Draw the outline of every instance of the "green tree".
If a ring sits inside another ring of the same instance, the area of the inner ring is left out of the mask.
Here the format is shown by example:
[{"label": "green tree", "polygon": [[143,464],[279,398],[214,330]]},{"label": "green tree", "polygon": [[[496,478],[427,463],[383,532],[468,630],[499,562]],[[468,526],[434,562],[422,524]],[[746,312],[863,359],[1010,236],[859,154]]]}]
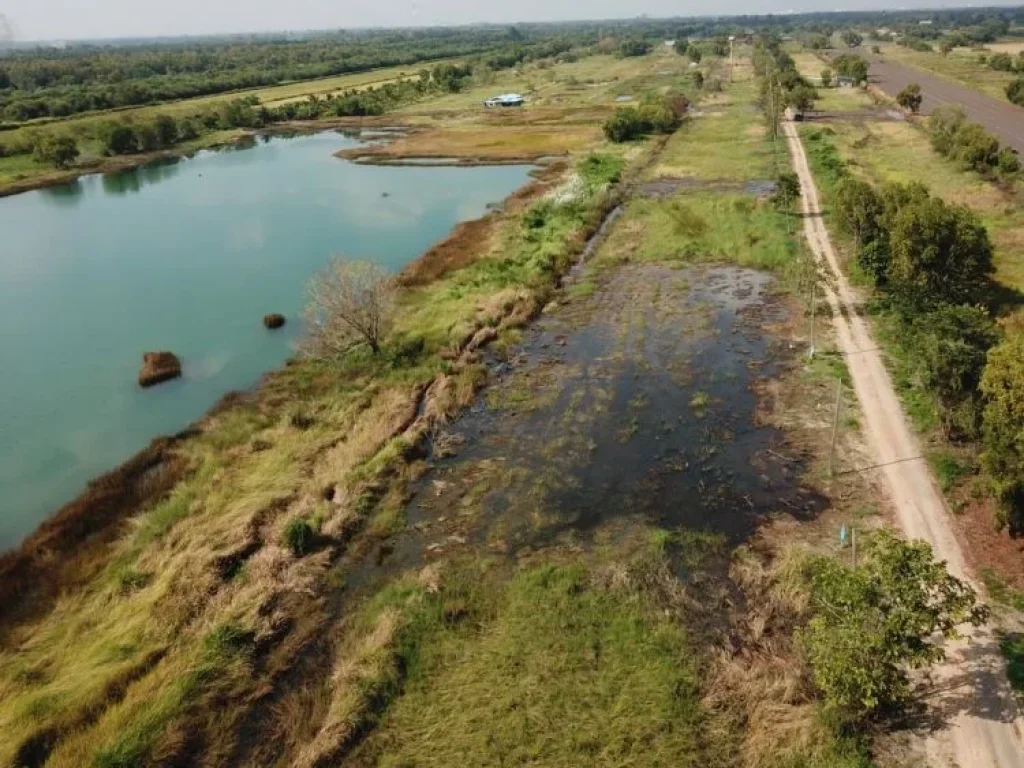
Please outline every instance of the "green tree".
[{"label": "green tree", "polygon": [[1005,340],[990,351],[987,364],[979,386],[987,401],[983,416],[983,463],[992,480],[1001,507],[997,520],[1001,528],[1008,526],[1012,535],[1018,536],[1024,533],[1024,333],[1017,331],[1008,334]]},{"label": "green tree", "polygon": [[817,94],[813,88],[805,84],[800,84],[787,92],[785,99],[786,104],[801,112],[810,111],[814,106]]},{"label": "green tree", "polygon": [[673,47],[675,52],[681,56],[686,55],[689,47],[689,41],[684,38],[680,38],[675,41]]},{"label": "green tree", "polygon": [[901,206],[892,218],[889,228],[889,244],[891,256],[887,276],[890,287],[899,297],[920,306],[944,301],[954,303],[969,301],[979,293],[980,289],[993,270],[991,244],[987,231],[974,212],[963,205],[948,205],[938,198],[929,196]]},{"label": "green tree", "polygon": [[1019,106],[1024,106],[1024,77],[1019,77],[1006,87],[1006,95],[1009,101]]},{"label": "green tree", "polygon": [[923,98],[920,85],[916,83],[911,83],[897,93],[896,100],[899,105],[913,113],[917,113],[919,111]]},{"label": "green tree", "polygon": [[957,134],[966,122],[966,115],[962,107],[953,105],[947,105],[937,108],[928,119],[928,127],[933,148],[941,154],[948,155],[952,152],[957,140]]},{"label": "green tree", "polygon": [[868,66],[866,61],[862,58],[854,54],[844,54],[839,56],[833,61],[833,65],[836,71],[841,77],[850,79],[853,83],[858,85],[867,81],[868,75]]},{"label": "green tree", "polygon": [[829,68],[824,68],[821,72],[820,76],[821,86],[826,89],[831,87],[833,80],[833,71]]},{"label": "green tree", "polygon": [[619,52],[622,57],[636,57],[645,55],[651,51],[651,44],[646,41],[638,39],[628,39],[621,42],[619,48]]},{"label": "green tree", "polygon": [[947,437],[954,440],[978,438],[980,429],[983,405],[979,389],[988,351],[999,339],[995,326],[985,309],[979,306],[942,304],[934,310],[915,317],[913,321],[913,338],[914,360],[920,385],[936,395],[940,418]]},{"label": "green tree", "polygon": [[702,53],[699,47],[695,45],[691,44],[688,48],[687,53],[688,56],[693,63],[700,63],[702,59]]},{"label": "green tree", "polygon": [[841,39],[848,47],[852,48],[859,47],[863,41],[863,36],[853,30],[846,30],[841,35]]},{"label": "green tree", "polygon": [[695,88],[699,90],[703,88],[705,80],[703,73],[698,70],[692,73],[691,77]]},{"label": "green tree", "polygon": [[48,164],[60,169],[66,169],[78,158],[80,153],[75,139],[65,135],[47,135],[39,138],[34,144],[33,153],[34,159],[39,162]]},{"label": "green tree", "polygon": [[967,123],[960,128],[956,135],[956,146],[951,156],[957,160],[965,167],[983,174],[987,173],[998,164],[999,141],[977,123]]},{"label": "green tree", "polygon": [[135,132],[126,123],[110,122],[102,126],[99,131],[100,139],[104,146],[105,152],[109,155],[119,155],[137,152],[139,148]]},{"label": "green tree", "polygon": [[158,114],[154,121],[154,128],[157,138],[157,142],[160,147],[168,147],[172,146],[177,142],[179,130],[177,122],[172,116],[164,114]]},{"label": "green tree", "polygon": [[799,198],[801,189],[798,177],[795,173],[789,172],[779,174],[776,181],[776,188],[773,197],[773,201],[777,209],[784,211],[790,210],[792,206]]},{"label": "green tree", "polygon": [[962,624],[982,625],[988,614],[969,585],[948,573],[945,564],[935,560],[930,546],[923,542],[905,542],[883,529],[862,538],[861,557],[855,570],[831,557],[816,558],[809,563],[804,573],[810,584],[812,618],[797,635],[810,664],[815,685],[823,693],[827,709],[842,723],[857,727],[878,716],[902,708],[911,697],[907,670],[925,668],[945,658],[940,637],[954,637]]},{"label": "green tree", "polygon": [[1016,151],[1009,147],[1002,147],[998,154],[996,167],[999,174],[1005,178],[1011,177],[1020,171],[1021,166],[1019,157]]},{"label": "green tree", "polygon": [[881,199],[871,186],[865,182],[848,177],[838,185],[835,195],[834,217],[839,230],[854,239],[858,263],[877,283],[884,282],[888,270],[889,254],[882,222],[884,207]]}]

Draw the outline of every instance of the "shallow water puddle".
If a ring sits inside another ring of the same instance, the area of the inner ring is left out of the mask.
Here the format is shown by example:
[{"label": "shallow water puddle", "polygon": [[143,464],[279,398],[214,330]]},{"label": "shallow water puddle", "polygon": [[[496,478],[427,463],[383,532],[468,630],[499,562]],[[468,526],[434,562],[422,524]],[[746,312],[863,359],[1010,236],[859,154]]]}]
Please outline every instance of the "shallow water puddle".
[{"label": "shallow water puddle", "polygon": [[770,327],[786,320],[786,309],[771,297],[770,275],[736,268],[674,270],[663,266],[627,266],[609,275],[595,294],[545,317],[529,332],[511,366],[496,366],[502,380],[490,386],[477,406],[438,439],[436,445],[461,445],[455,457],[435,458],[406,509],[409,530],[389,545],[391,566],[405,567],[467,543],[482,544],[498,552],[511,553],[552,543],[581,541],[596,527],[621,519],[640,519],[665,528],[683,527],[720,533],[734,544],[751,534],[762,517],[779,511],[804,517],[821,508],[821,499],[798,484],[799,464],[787,457],[781,432],[756,425],[756,382],[776,374],[781,347],[771,336]]}]

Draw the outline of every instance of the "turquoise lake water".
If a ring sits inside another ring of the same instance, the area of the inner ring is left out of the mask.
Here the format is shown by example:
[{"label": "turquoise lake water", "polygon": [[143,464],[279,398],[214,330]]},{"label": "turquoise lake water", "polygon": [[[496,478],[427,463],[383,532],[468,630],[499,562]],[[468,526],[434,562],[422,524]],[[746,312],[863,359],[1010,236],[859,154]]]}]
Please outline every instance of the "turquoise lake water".
[{"label": "turquoise lake water", "polygon": [[[124,461],[158,435],[176,432],[198,418],[226,391],[251,387],[263,373],[280,365],[292,352],[308,278],[333,255],[370,259],[397,271],[462,221],[480,216],[527,180],[529,168],[520,166],[463,168],[358,166],[331,156],[357,141],[334,132],[294,138],[275,138],[248,148],[202,153],[193,158],[116,175],[83,177],[74,185],[0,199],[0,550],[16,544],[43,519],[81,491],[88,480]],[[144,391],[135,384],[144,351],[170,349],[183,358],[183,378]],[[285,329],[271,333],[262,328],[262,315],[280,311],[290,319]]]}]

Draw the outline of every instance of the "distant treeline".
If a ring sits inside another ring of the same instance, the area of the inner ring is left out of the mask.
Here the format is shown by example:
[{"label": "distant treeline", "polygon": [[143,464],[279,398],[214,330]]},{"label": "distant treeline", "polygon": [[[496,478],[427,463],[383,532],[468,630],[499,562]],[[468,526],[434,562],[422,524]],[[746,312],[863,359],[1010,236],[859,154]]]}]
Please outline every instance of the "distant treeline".
[{"label": "distant treeline", "polygon": [[17,142],[0,143],[0,156],[32,153],[38,161],[64,168],[71,166],[79,156],[79,140],[99,142],[99,151],[108,156],[128,155],[167,149],[214,131],[242,128],[259,129],[275,123],[293,120],[312,120],[329,117],[374,116],[433,94],[459,92],[475,80],[486,83],[496,70],[514,67],[526,61],[575,57],[572,41],[554,40],[534,44],[519,44],[511,48],[472,58],[461,64],[441,63],[420,70],[416,75],[377,86],[319,97],[312,95],[303,100],[268,108],[253,95],[203,105],[191,114],[180,116],[160,113],[144,118],[133,115],[114,117],[89,128],[87,136],[80,131],[74,135],[61,126],[47,126],[25,132]]},{"label": "distant treeline", "polygon": [[381,67],[413,65],[442,58],[489,54],[500,66],[532,56],[550,55],[572,44],[564,39],[524,40],[524,35],[514,28],[497,30],[434,30],[398,33],[354,42],[344,37],[296,41],[185,45],[180,47],[44,49],[14,53],[0,59],[0,116],[11,122],[67,116],[84,112],[155,103],[368,70]]}]

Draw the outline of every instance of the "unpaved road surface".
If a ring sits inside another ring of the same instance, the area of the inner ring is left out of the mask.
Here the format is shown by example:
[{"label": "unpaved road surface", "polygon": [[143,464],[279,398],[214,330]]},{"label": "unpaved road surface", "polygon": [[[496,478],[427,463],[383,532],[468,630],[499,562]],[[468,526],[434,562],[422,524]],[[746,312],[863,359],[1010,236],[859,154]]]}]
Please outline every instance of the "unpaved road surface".
[{"label": "unpaved road surface", "polygon": [[[796,127],[790,122],[784,126],[794,168],[801,182],[806,237],[826,278],[825,294],[832,312],[840,347],[846,359],[860,406],[868,445],[890,492],[898,522],[908,538],[926,540],[954,574],[971,581],[960,546],[948,521],[948,512],[907,423],[878,349],[862,315],[860,301],[845,279],[822,218],[818,195]],[[1024,725],[1005,676],[1004,665],[993,630],[986,627],[966,633],[964,639],[947,644],[947,661],[937,671],[932,707],[942,723],[928,739],[929,766],[969,768],[1010,768],[1024,765]]]},{"label": "unpaved road surface", "polygon": [[921,112],[928,115],[937,107],[950,104],[962,106],[970,119],[982,125],[1005,144],[1024,154],[1024,109],[925,71],[875,58],[870,61],[871,82],[892,97],[908,84],[917,82],[921,87],[923,98]]}]

